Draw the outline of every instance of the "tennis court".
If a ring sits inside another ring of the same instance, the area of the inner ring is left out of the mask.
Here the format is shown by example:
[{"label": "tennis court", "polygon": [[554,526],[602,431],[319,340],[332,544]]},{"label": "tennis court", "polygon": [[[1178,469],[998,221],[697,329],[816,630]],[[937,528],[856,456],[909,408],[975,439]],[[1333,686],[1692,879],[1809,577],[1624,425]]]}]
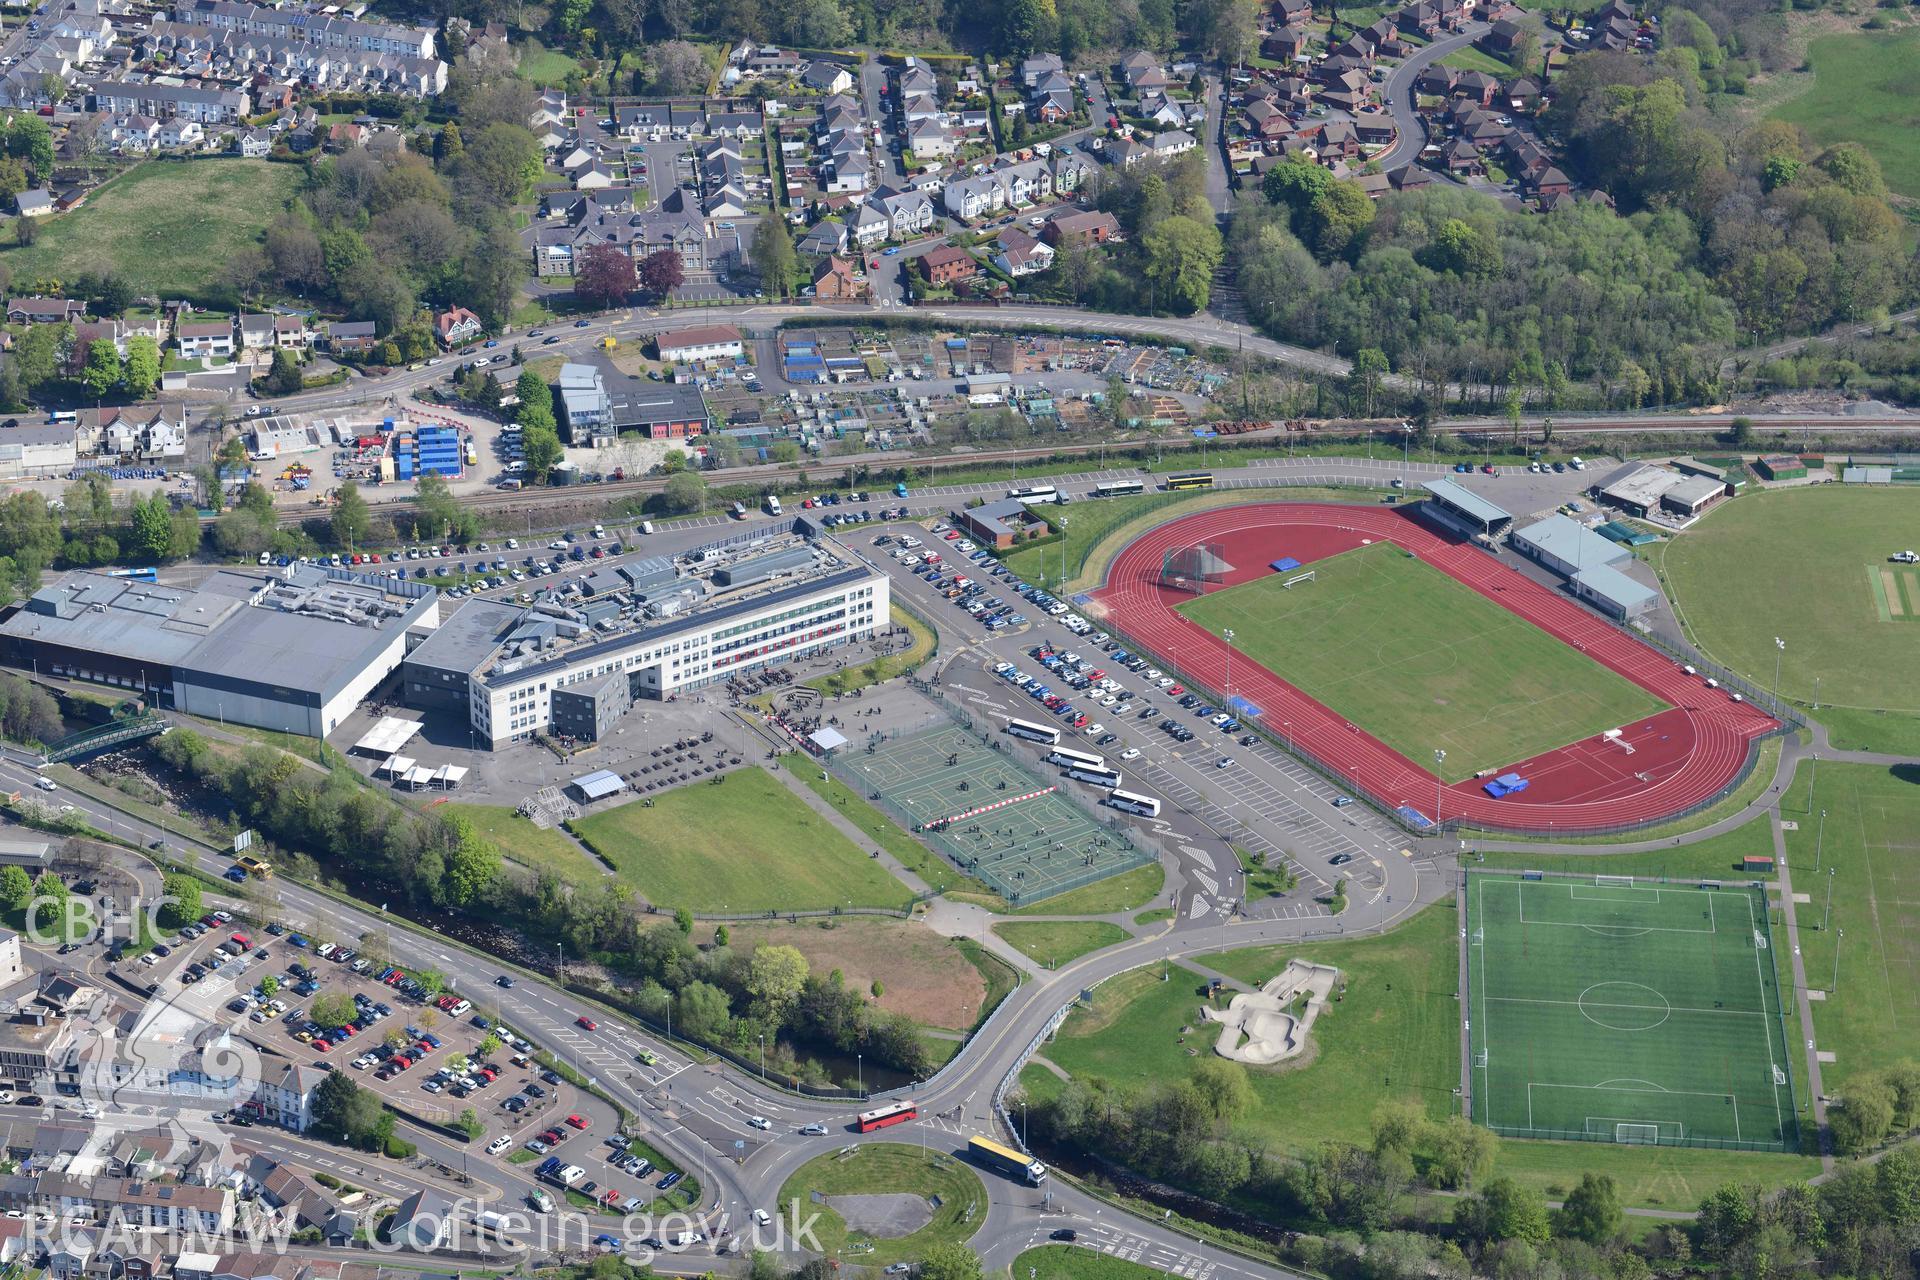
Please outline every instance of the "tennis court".
[{"label": "tennis court", "polygon": [[1778,1151],[1798,1148],[1790,1065],[1763,888],[1653,882],[1618,876],[1547,878],[1524,874],[1474,872],[1467,880],[1470,1051],[1474,1120],[1506,1136]]},{"label": "tennis court", "polygon": [[1142,865],[1152,857],[1052,789],[1055,785],[955,724],[838,753],[830,767],[957,866],[985,882],[1014,905],[1029,904]]}]

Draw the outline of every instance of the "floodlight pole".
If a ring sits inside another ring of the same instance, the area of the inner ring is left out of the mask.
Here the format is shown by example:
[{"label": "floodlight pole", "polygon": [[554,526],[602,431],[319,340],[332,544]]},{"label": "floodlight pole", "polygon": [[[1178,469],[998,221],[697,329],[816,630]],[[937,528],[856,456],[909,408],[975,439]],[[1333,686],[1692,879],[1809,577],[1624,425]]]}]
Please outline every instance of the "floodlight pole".
[{"label": "floodlight pole", "polygon": [[1834,877],[1837,868],[1828,868],[1829,874],[1829,887],[1826,904],[1823,916],[1823,931],[1827,928],[1830,922],[1831,905],[1833,889]]},{"label": "floodlight pole", "polygon": [[1829,990],[1829,994],[1837,993],[1837,978],[1840,955],[1840,945],[1844,938],[1844,928],[1837,932],[1832,980]]},{"label": "floodlight pole", "polygon": [[1781,660],[1785,647],[1785,643],[1783,639],[1777,636],[1773,638],[1776,646],[1776,669],[1772,693],[1777,708],[1779,699],[1778,688],[1780,678]]},{"label": "floodlight pole", "polygon": [[1223,630],[1222,636],[1226,646],[1225,661],[1225,692],[1226,710],[1231,713],[1233,700],[1231,690],[1231,657],[1233,650],[1234,631],[1230,628]]},{"label": "floodlight pole", "polygon": [[1436,800],[1434,820],[1435,828],[1439,826],[1441,819],[1441,809],[1443,782],[1441,770],[1446,756],[1445,749],[1435,749],[1433,753],[1436,764]]},{"label": "floodlight pole", "polygon": [[1824,833],[1824,823],[1827,811],[1823,808],[1820,812],[1820,817],[1816,845],[1816,865],[1814,869],[1816,873],[1820,870]]}]

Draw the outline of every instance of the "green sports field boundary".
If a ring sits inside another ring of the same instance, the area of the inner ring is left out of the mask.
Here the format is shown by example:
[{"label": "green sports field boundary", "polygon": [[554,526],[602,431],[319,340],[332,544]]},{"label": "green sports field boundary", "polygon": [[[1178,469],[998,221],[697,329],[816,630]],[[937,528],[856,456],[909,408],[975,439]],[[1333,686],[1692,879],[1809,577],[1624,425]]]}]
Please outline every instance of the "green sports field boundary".
[{"label": "green sports field boundary", "polygon": [[1766,887],[1757,883],[1475,869],[1463,877],[1469,1063],[1472,1119],[1502,1136],[1774,1152],[1799,1150],[1788,1034],[1774,953]]}]

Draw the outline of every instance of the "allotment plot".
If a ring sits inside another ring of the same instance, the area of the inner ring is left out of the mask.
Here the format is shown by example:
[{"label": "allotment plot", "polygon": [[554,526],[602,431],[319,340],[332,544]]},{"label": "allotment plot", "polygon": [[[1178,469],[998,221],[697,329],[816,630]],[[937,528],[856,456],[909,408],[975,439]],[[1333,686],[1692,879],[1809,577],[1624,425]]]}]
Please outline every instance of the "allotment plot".
[{"label": "allotment plot", "polygon": [[1798,1144],[1790,1071],[1764,889],[1653,882],[1626,877],[1534,878],[1504,873],[1472,873],[1468,879],[1469,1010],[1474,1120],[1505,1136],[1792,1151]]}]

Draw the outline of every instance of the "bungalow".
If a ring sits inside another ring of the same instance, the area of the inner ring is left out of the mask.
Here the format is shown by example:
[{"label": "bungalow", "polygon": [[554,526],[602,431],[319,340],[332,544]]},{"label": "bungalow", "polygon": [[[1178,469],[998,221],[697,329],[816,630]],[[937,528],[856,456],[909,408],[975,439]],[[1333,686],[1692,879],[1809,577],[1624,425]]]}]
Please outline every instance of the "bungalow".
[{"label": "bungalow", "polygon": [[746,140],[758,139],[763,136],[765,127],[763,117],[757,112],[729,112],[710,115],[708,122],[709,132],[718,137]]},{"label": "bungalow", "polygon": [[602,190],[615,185],[616,177],[613,169],[597,159],[575,171],[573,179],[576,190]]},{"label": "bungalow", "polygon": [[850,260],[836,255],[830,255],[815,268],[812,279],[815,299],[823,301],[856,301],[866,295],[866,282],[856,275],[854,266]]},{"label": "bungalow", "polygon": [[744,354],[743,337],[739,330],[731,326],[712,325],[665,332],[658,335],[656,341],[660,360],[679,363],[738,358]]},{"label": "bungalow", "polygon": [[808,88],[824,94],[836,94],[848,92],[853,87],[853,77],[843,65],[827,61],[817,60],[809,63],[801,78],[802,84]]},{"label": "bungalow", "polygon": [[1171,159],[1196,148],[1198,144],[1192,135],[1183,131],[1174,131],[1157,134],[1151,141],[1150,146],[1153,157],[1157,159]]},{"label": "bungalow", "polygon": [[444,348],[451,349],[480,336],[485,330],[478,316],[465,307],[455,307],[435,315],[435,325],[436,337]]},{"label": "bungalow", "polygon": [[942,286],[970,280],[980,272],[979,263],[968,251],[953,246],[942,246],[921,257],[918,262],[925,279],[933,286]]},{"label": "bungalow", "polygon": [[997,250],[992,261],[1007,275],[1018,278],[1043,272],[1053,266],[1054,249],[1016,227],[1008,227],[996,238]]},{"label": "bungalow", "polygon": [[188,358],[231,357],[235,352],[234,326],[230,320],[207,321],[183,321],[175,327],[175,339],[180,355]]},{"label": "bungalow", "polygon": [[67,297],[10,297],[6,306],[6,319],[9,324],[69,324],[86,316],[86,303]]}]

